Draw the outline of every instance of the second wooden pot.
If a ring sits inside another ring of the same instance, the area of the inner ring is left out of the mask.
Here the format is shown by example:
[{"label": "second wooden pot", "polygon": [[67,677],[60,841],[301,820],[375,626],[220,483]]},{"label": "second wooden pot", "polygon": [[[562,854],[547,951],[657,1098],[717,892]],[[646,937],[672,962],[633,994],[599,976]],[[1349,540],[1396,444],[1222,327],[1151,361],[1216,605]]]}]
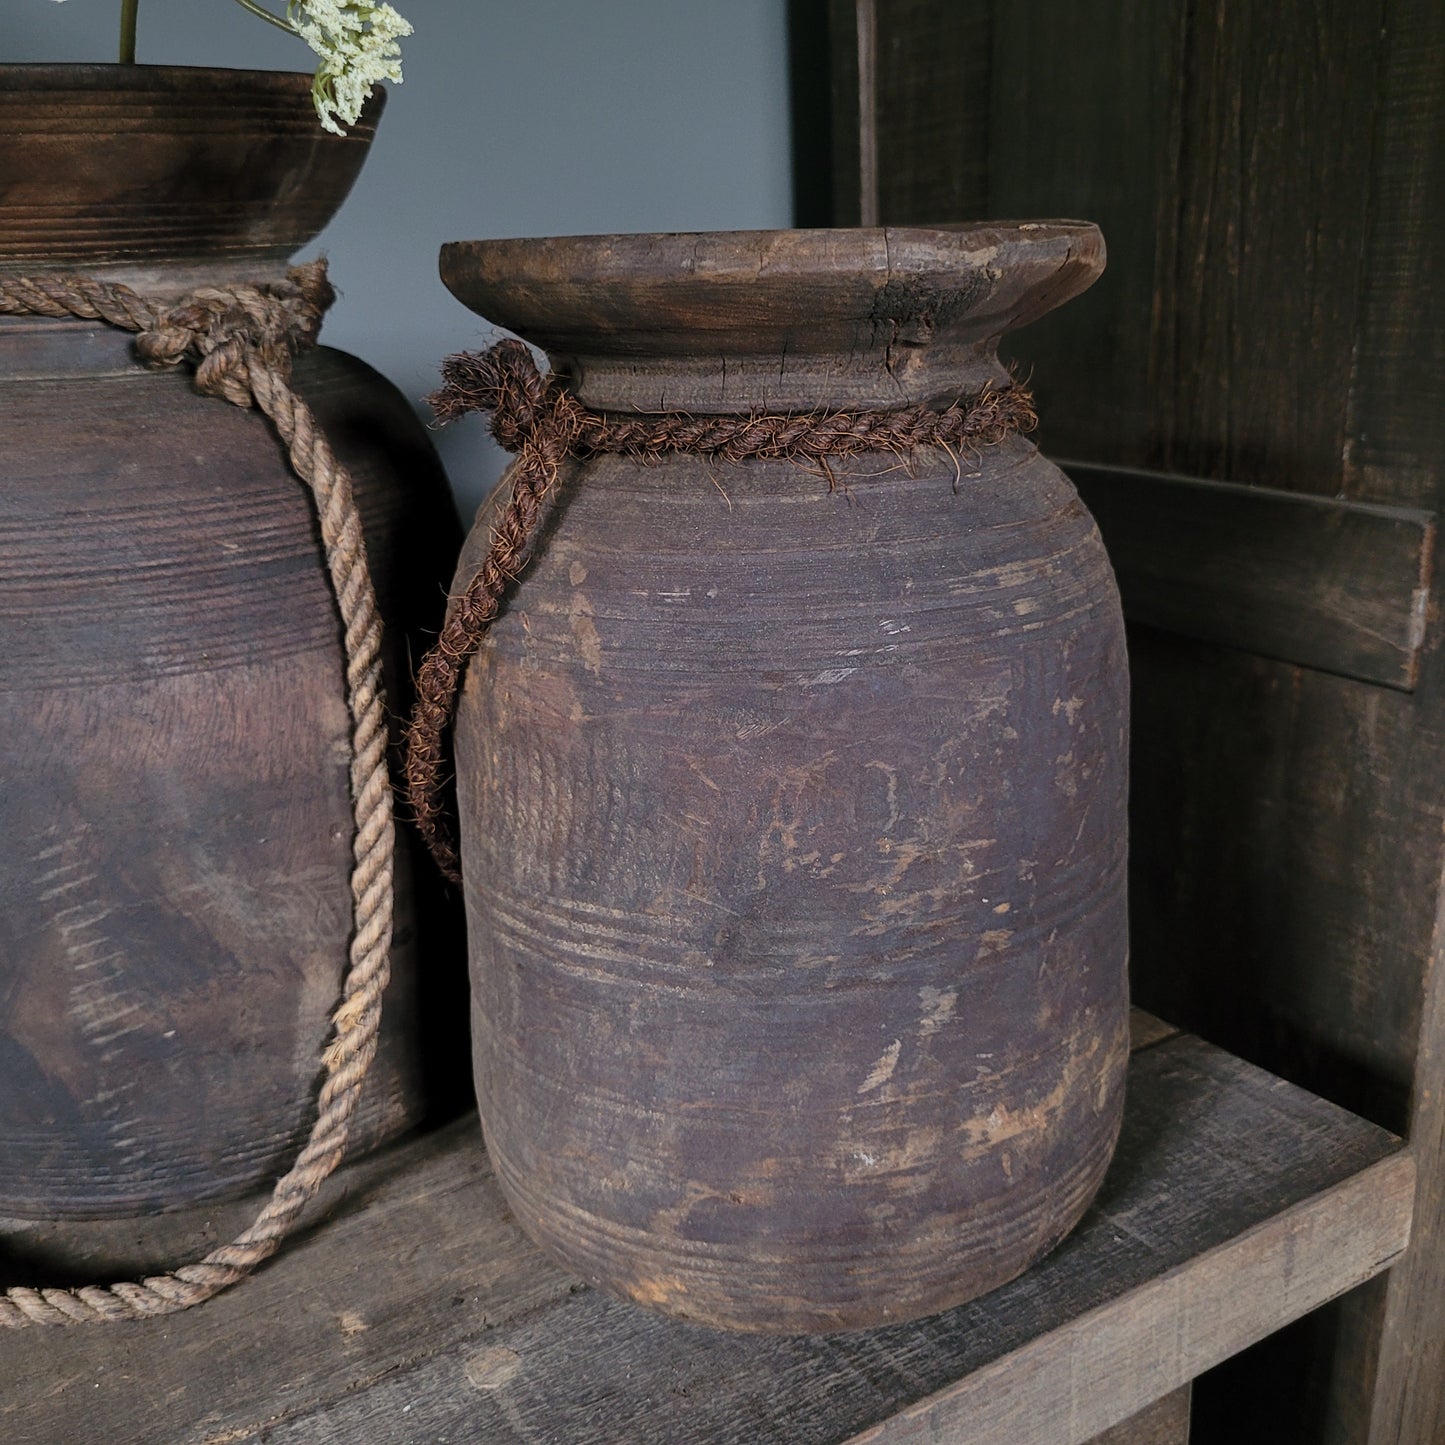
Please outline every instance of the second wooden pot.
[{"label": "second wooden pot", "polygon": [[[879,453],[835,464],[830,478],[792,462],[599,456],[565,473],[527,572],[471,667],[455,731],[472,962],[476,1077],[489,1150],[516,1217],[565,1266],[636,1302],[714,1325],[795,1332],[865,1327],[933,1312],[999,1286],[1060,1241],[1100,1185],[1119,1126],[1127,1048],[1125,881],[1127,674],[1118,597],[1096,529],[1067,479],[1017,435],[976,455]],[[608,412],[804,413],[942,403],[1007,380],[994,354],[998,337],[1087,287],[1103,266],[1102,240],[1089,225],[1055,223],[963,229],[617,237],[464,243],[444,248],[442,276],[462,301],[541,346],[584,404]],[[469,577],[490,540],[485,512],[462,560]]]}]

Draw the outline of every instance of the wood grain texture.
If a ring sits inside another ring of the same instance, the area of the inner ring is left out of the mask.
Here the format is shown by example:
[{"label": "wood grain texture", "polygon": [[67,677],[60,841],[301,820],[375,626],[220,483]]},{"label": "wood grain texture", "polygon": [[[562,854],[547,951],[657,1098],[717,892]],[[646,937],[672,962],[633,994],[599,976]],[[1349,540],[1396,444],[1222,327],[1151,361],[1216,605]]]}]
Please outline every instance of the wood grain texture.
[{"label": "wood grain texture", "polygon": [[1385,1133],[1193,1039],[1176,1036],[1134,1056],[1121,1149],[1096,1206],[1065,1244],[1013,1285],[943,1316],[874,1332],[769,1340],[672,1322],[584,1290],[541,1259],[510,1222],[468,1123],[377,1160],[375,1183],[240,1290],[165,1324],[0,1338],[0,1426],[6,1438],[41,1445],[73,1438],[91,1421],[105,1419],[108,1445],[266,1440],[274,1444],[565,1441],[570,1445],[832,1445],[858,1435],[875,1442],[949,1439],[961,1445],[1080,1445],[1178,1388],[1203,1366],[1388,1264],[1405,1244],[1412,1166]]},{"label": "wood grain texture", "polygon": [[[0,1213],[39,1219],[131,1215],[249,1192],[276,1175],[307,1129],[315,1070],[345,958],[350,918],[349,742],[336,611],[316,546],[310,506],[261,416],[197,396],[183,374],[134,371],[128,376],[0,383],[7,414],[6,487],[0,526],[0,618],[12,642],[0,667],[0,716],[13,765],[0,809],[5,836],[29,841],[12,850],[0,879],[0,1028],[7,1040],[0,1117]],[[389,625],[388,683],[405,702],[407,636],[437,604],[417,583],[417,560],[455,535],[436,463],[409,409],[375,372],[337,353],[316,350],[299,365],[295,382],[356,472],[357,500],[377,567],[378,594]],[[425,1113],[415,962],[420,933],[438,944],[435,903],[418,926],[403,859],[393,958],[396,979],[376,1069],[355,1124],[358,1143],[393,1136]]]},{"label": "wood grain texture", "polygon": [[[472,955],[478,1092],[499,1176],[520,1218],[586,1278],[684,1315],[753,1328],[842,1328],[925,1312],[1002,1282],[1077,1216],[1108,1155],[1123,1046],[1122,754],[1125,688],[1110,587],[1098,585],[1096,532],[1032,447],[1000,447],[957,497],[946,458],[880,479],[875,458],[836,465],[832,495],[786,463],[724,469],[689,457],[646,465],[596,458],[568,498],[566,516],[476,657],[457,718],[457,765]],[[462,563],[468,576],[492,530],[484,512]]]},{"label": "wood grain texture", "polygon": [[264,1438],[268,1422],[366,1388],[372,1381],[463,1338],[480,1340],[497,1321],[522,1317],[576,1285],[546,1264],[510,1218],[491,1179],[473,1118],[369,1160],[327,1182],[311,1225],[246,1285],[184,1316],[148,1325],[5,1334],[0,1344],[0,1434],[26,1445],[50,1445],[81,1436],[88,1422],[104,1421],[109,1445]]},{"label": "wood grain texture", "polygon": [[1190,1019],[1193,1027],[1257,1062],[1283,1058],[1300,1082],[1401,1132],[1407,1127],[1421,1008],[1422,948],[1429,946],[1441,863],[1442,797],[1412,788],[1410,767],[1418,742],[1412,696],[1137,627],[1129,633],[1133,674],[1131,918],[1135,998],[1163,1017]]},{"label": "wood grain texture", "polygon": [[1180,88],[1182,112],[1174,194],[1179,208],[1174,255],[1162,257],[1149,358],[1160,469],[1330,495],[1341,490],[1347,410],[1353,374],[1371,186],[1371,152],[1384,42],[1379,12],[1342,0],[1207,0],[1192,8]]},{"label": "wood grain texture", "polygon": [[[1113,253],[1107,278],[1078,304],[1020,337],[1021,354],[1034,361],[1046,444],[1085,459],[1439,513],[1445,462],[1441,196],[1445,194],[1445,13],[1429,0],[1388,0],[1372,9],[1326,4],[1073,7],[1045,1],[1000,8],[990,86],[996,105],[1019,101],[1020,116],[1007,134],[991,126],[987,159],[992,213],[1084,214],[1101,223]],[[1208,613],[1148,619],[1181,631],[1133,630],[1135,975],[1142,997],[1252,1056],[1414,1133],[1422,1162],[1419,1253],[1412,1265],[1296,1331],[1259,1359],[1251,1387],[1233,1370],[1218,1415],[1223,1439],[1433,1442],[1445,1427],[1445,1308],[1432,1263],[1445,1254],[1445,1161],[1436,1162],[1445,1097],[1439,1050],[1437,911],[1445,756],[1440,747],[1436,583],[1423,613],[1413,701],[1319,675],[1321,638],[1221,637]],[[1241,1389],[1264,1406],[1281,1376],[1304,1380],[1311,1401],[1291,1418],[1238,1406]],[[1134,516],[1139,552],[1185,549],[1179,536]],[[1344,670],[1395,688],[1409,670],[1358,664]],[[1311,665],[1308,670],[1242,654],[1241,645]],[[1238,538],[1238,546],[1262,560],[1270,540]],[[1382,653],[1399,652],[1398,608]],[[882,167],[933,163],[883,153]],[[1197,1392],[1212,1429],[1211,1383]],[[1131,23],[1149,53],[1129,51]]]},{"label": "wood grain texture", "polygon": [[[828,72],[831,103],[830,149],[826,158],[814,154],[813,162],[832,166],[832,212],[829,221],[836,226],[857,226],[863,224],[863,197],[862,150],[876,146],[872,93],[865,97],[861,87],[864,78],[859,46],[859,26],[867,23],[867,13],[860,13],[859,0],[828,0]],[[793,65],[806,69],[813,57],[794,55]],[[876,215],[871,215],[869,223],[876,224]]]},{"label": "wood grain texture", "polygon": [[[250,1193],[275,1179],[311,1125],[315,1085],[352,933],[351,739],[340,623],[308,495],[263,415],[198,395],[185,369],[150,370],[134,361],[128,334],[99,322],[25,317],[0,323],[0,627],[7,641],[0,659],[0,834],[9,842],[0,876],[0,1193],[1,1235],[17,1234],[8,1280],[41,1285],[98,1262],[91,1230],[70,1257],[60,1221],[131,1218]],[[364,157],[374,118],[339,146],[318,129],[306,77],[145,67],[0,67],[0,267],[8,272],[140,267],[168,297],[198,278],[247,284],[275,273],[341,201]],[[385,678],[394,706],[407,702],[407,654],[436,613],[457,530],[439,463],[410,407],[375,371],[335,351],[306,347],[292,380],[351,474],[387,636]],[[420,1040],[421,998],[447,967],[431,960],[421,984],[418,953],[445,943],[447,907],[412,876],[403,841],[392,938],[394,986],[352,1137],[358,1148],[397,1136],[428,1113],[436,1071]]]},{"label": "wood grain texture", "polygon": [[1180,1031],[1175,1026],[1153,1016],[1136,1007],[1130,1010],[1129,1023],[1130,1051],[1136,1052],[1172,1037]]},{"label": "wood grain texture", "polygon": [[[1025,441],[1007,437],[958,463],[949,448],[919,449],[904,469],[886,446],[831,462],[826,481],[791,458],[585,453],[558,492],[561,509],[471,663],[454,730],[471,948],[478,1097],[503,1191],[529,1232],[590,1282],[690,1320],[767,1331],[848,1329],[927,1314],[1000,1285],[1061,1237],[1098,1187],[1117,1126],[1125,1052],[1124,825],[1126,684],[1121,619],[1097,532],[1065,479]],[[460,298],[539,345],[585,403],[611,409],[685,405],[723,414],[799,405],[892,407],[908,396],[965,394],[992,367],[997,330],[1066,299],[1097,264],[1091,227],[1039,226],[571,238],[450,244],[442,274]],[[499,524],[485,511],[463,555],[458,590],[481,570]]]},{"label": "wood grain texture", "polygon": [[1138,1414],[1105,1431],[1091,1440],[1087,1445],[1188,1445],[1190,1433],[1191,1388],[1186,1385],[1164,1397]]},{"label": "wood grain texture", "polygon": [[746,413],[755,408],[783,411],[888,405],[895,408],[976,392],[1007,380],[995,354],[998,336],[1061,306],[1094,284],[1104,266],[1100,234],[1086,222],[765,232],[718,232],[456,241],[441,248],[441,278],[461,302],[547,351],[554,367],[585,405],[603,411]]},{"label": "wood grain texture", "polygon": [[1129,621],[1405,691],[1415,687],[1425,629],[1435,542],[1433,513],[1311,497],[1294,493],[1064,461],[1063,465],[1101,528]]},{"label": "wood grain texture", "polygon": [[[1111,260],[1093,295],[1009,340],[1003,353],[1029,375],[1039,397],[1042,446],[1059,454],[1126,465],[1158,466],[1159,407],[1149,377],[1150,318],[1158,301],[1161,261],[1177,222],[1176,182],[1181,103],[1177,83],[1190,7],[1181,0],[1110,0],[1109,4],[1070,5],[1057,0],[993,2],[987,215],[1068,214],[1093,218],[1105,234]],[[913,204],[941,215],[944,196],[917,195]],[[889,154],[886,164],[924,164]],[[935,12],[950,10],[949,0],[935,0]]]},{"label": "wood grain texture", "polygon": [[[1430,0],[1389,0],[1385,7],[1384,56],[1373,137],[1364,288],[1347,429],[1346,486],[1352,494],[1445,508],[1445,9]],[[1416,934],[1400,940],[1420,970],[1420,1021],[1408,1134],[1419,1163],[1416,1242],[1398,1275],[1372,1290],[1382,1329],[1354,1329],[1365,1350],[1375,1350],[1376,1383],[1368,1402],[1348,1388],[1340,1413],[1353,1438],[1374,1445],[1433,1445],[1445,1435],[1445,926],[1445,888],[1438,873],[1432,884],[1437,917],[1423,948]],[[1428,650],[1422,660],[1418,731],[1413,742],[1407,798],[1435,798],[1445,791],[1445,663],[1439,619],[1445,548],[1438,545]]]},{"label": "wood grain texture", "polygon": [[1445,450],[1445,302],[1445,245],[1442,241],[1441,198],[1445,193],[1445,15],[1435,0],[1389,0],[1385,7],[1385,50],[1374,125],[1362,298],[1348,413],[1344,481],[1348,495],[1438,508],[1441,494],[1441,457]]},{"label": "wood grain texture", "polygon": [[931,221],[939,217],[959,220],[1006,214],[988,208],[991,51],[994,7],[977,3],[938,4],[938,0],[895,0],[877,7],[874,21],[873,85],[875,117],[873,198],[875,219]]},{"label": "wood grain texture", "polygon": [[[0,269],[18,272],[208,263],[243,267],[250,276],[276,271],[323,227],[345,198],[366,157],[386,95],[377,89],[358,123],[345,137],[330,135],[317,124],[309,74],[152,66],[0,65]],[[171,184],[183,174],[186,200],[178,205]]]}]

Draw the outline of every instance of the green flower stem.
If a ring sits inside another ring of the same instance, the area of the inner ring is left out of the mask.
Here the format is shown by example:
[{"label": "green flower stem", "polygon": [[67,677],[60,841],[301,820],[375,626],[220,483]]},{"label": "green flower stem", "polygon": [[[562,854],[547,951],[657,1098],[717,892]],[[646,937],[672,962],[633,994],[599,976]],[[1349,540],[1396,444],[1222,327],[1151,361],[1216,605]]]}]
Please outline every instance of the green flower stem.
[{"label": "green flower stem", "polygon": [[136,43],[138,0],[122,0],[119,60],[120,64],[136,64]]},{"label": "green flower stem", "polygon": [[236,0],[245,10],[292,35],[297,33],[294,26],[285,19],[264,8],[253,0]]}]

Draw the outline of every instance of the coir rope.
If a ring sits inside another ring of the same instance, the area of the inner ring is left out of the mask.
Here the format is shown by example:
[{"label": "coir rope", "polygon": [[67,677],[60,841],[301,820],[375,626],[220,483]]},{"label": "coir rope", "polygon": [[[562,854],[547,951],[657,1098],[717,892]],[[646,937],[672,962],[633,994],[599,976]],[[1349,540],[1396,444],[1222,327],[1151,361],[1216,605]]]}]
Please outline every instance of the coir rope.
[{"label": "coir rope", "polygon": [[523,560],[547,495],[567,458],[607,452],[650,461],[674,454],[693,454],[728,462],[750,459],[788,459],[827,470],[829,460],[879,452],[905,453],[927,446],[966,451],[998,443],[1013,433],[1031,431],[1038,424],[1030,393],[1018,383],[986,390],[938,410],[928,407],[788,415],[603,414],[586,409],[555,376],[542,377],[524,343],[506,339],[484,353],[449,357],[443,368],[444,385],[430,400],[443,422],[471,411],[490,412],[493,435],[518,458],[510,470],[511,493],[479,570],[453,602],[440,635],[418,670],[415,706],[407,728],[406,791],[417,824],[441,870],[455,882],[460,878],[459,858],[446,820],[442,794],[446,762],[444,743],[467,660],[476,652]]},{"label": "coir rope", "polygon": [[174,306],[160,307],[125,286],[82,277],[0,277],[0,314],[96,319],[138,334],[134,347],[141,361],[161,367],[193,362],[197,389],[242,407],[256,406],[272,423],[315,501],[329,574],[343,622],[352,743],[350,778],[355,824],[351,886],[355,923],[340,1003],[332,1018],[334,1033],[323,1055],[325,1073],[315,1124],[302,1151],[247,1231],[197,1262],[141,1281],[75,1289],[11,1287],[0,1298],[0,1326],[12,1328],[140,1319],[190,1308],[242,1279],[278,1249],[306,1205],[343,1157],[352,1114],[373,1056],[389,969],[393,897],[394,833],[380,655],[382,631],[349,475],[321,434],[311,411],[289,386],[294,351],[315,341],[323,314],[333,298],[323,260],[290,271],[284,283],[197,290]]}]

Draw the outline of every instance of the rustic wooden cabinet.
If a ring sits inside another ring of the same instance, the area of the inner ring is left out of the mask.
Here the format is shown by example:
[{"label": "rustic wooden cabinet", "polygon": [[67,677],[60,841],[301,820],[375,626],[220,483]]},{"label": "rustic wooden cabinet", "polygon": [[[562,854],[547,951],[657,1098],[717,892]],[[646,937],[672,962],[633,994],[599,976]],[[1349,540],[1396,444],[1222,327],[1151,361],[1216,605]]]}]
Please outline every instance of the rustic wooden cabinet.
[{"label": "rustic wooden cabinet", "polygon": [[993,217],[1083,216],[1103,226],[1111,267],[1093,291],[1015,339],[1039,397],[1043,445],[1073,473],[1111,548],[1130,621],[1134,690],[1132,932],[1137,1001],[1408,1137],[1419,1168],[1415,1244],[1403,1265],[1238,1362],[1197,1390],[1197,1439],[1428,1445],[1445,1437],[1445,987],[1439,963],[1445,902],[1445,660],[1441,654],[1438,514],[1445,499],[1445,370],[1441,235],[1445,189],[1445,9],[1435,0],[1387,0],[1368,8],[1333,0],[1101,0],[836,0],[793,9],[798,36],[827,21],[832,83],[832,217],[817,189],[802,198],[818,223],[931,223]]},{"label": "rustic wooden cabinet", "polygon": [[[1096,1206],[1060,1249],[1009,1287],[943,1315],[882,1331],[779,1340],[709,1332],[611,1302],[546,1263],[505,1211],[471,1118],[369,1160],[333,1180],[304,1234],[255,1278],[196,1312],[147,1324],[0,1337],[0,1438],[39,1445],[102,1431],[110,1441],[505,1441],[1049,1445],[1183,1445],[1194,1376],[1196,1441],[1433,1445],[1445,1436],[1445,717],[1437,558],[1445,456],[1439,197],[1445,193],[1445,8],[1435,1],[1254,0],[796,0],[801,222],[935,222],[991,216],[1083,215],[1105,227],[1113,263],[1097,288],[1017,339],[1039,397],[1048,454],[1066,457],[1110,544],[1131,622],[1135,687],[1133,936],[1138,1000],[1213,1042],[1138,1019],[1122,1143]],[[202,1247],[238,1224],[222,1208],[176,1225]],[[24,1259],[0,1260],[3,1283],[34,1283]]]}]

